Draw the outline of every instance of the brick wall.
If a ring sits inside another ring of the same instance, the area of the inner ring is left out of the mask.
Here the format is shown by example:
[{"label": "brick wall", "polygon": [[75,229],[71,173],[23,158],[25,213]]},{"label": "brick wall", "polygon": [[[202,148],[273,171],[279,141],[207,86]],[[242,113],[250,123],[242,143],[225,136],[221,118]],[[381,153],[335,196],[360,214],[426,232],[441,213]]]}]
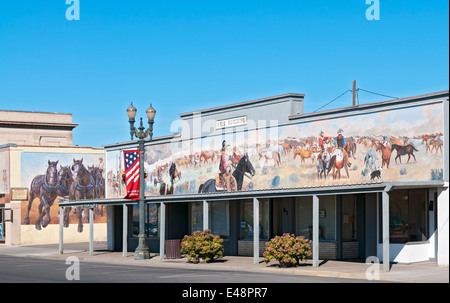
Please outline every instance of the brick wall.
[{"label": "brick wall", "polygon": [[337,257],[337,242],[319,242],[319,259],[323,260],[324,259],[336,259]]},{"label": "brick wall", "polygon": [[342,258],[345,259],[351,259],[358,258],[359,241],[353,241],[351,242],[343,242],[342,245]]},{"label": "brick wall", "polygon": [[[241,256],[253,256],[253,241],[249,240],[239,240],[238,243],[238,255]],[[260,257],[262,257],[265,250],[267,241],[260,241],[259,244],[259,249]]]},{"label": "brick wall", "polygon": [[[319,259],[323,260],[326,259],[334,260],[337,259],[337,242],[319,242]],[[342,242],[342,258],[347,259],[358,258],[358,248],[359,242],[355,241],[350,242]],[[238,256],[253,256],[253,241],[249,240],[238,240]],[[265,246],[268,241],[259,241],[260,251],[260,257],[262,257],[265,250]]]}]

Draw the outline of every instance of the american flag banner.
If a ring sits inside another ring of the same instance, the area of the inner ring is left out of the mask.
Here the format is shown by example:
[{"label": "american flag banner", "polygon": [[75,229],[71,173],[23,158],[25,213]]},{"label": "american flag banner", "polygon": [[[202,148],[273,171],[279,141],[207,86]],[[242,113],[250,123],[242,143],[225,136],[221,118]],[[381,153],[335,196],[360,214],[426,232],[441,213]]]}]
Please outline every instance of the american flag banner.
[{"label": "american flag banner", "polygon": [[140,192],[140,171],[139,150],[130,150],[124,151],[125,177],[126,189],[127,195],[123,198],[128,199],[139,200]]}]

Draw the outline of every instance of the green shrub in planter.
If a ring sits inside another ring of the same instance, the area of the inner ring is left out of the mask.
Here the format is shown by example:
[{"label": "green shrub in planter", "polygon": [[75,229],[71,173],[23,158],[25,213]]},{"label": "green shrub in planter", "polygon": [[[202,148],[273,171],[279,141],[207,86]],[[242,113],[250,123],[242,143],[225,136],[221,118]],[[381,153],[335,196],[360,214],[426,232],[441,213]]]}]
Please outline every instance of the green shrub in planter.
[{"label": "green shrub in planter", "polygon": [[312,241],[307,239],[302,236],[295,237],[293,234],[284,233],[281,237],[277,236],[269,241],[266,245],[266,250],[264,253],[264,259],[265,263],[269,263],[273,259],[277,260],[282,268],[283,267],[296,266],[301,261],[312,255],[311,250],[311,245]]},{"label": "green shrub in planter", "polygon": [[202,232],[197,231],[190,235],[185,235],[181,243],[181,253],[188,256],[188,262],[198,263],[203,258],[206,262],[212,262],[216,258],[222,258],[224,250],[223,247],[223,240],[218,236],[213,235],[210,230],[206,230]]}]

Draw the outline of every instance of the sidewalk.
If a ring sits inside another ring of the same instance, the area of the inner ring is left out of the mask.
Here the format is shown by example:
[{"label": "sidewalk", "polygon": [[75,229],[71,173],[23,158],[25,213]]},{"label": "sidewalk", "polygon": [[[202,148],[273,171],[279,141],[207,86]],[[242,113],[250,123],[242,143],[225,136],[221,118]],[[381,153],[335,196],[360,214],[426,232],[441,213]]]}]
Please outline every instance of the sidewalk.
[{"label": "sidewalk", "polygon": [[77,243],[65,244],[63,254],[59,254],[57,245],[37,245],[7,246],[0,244],[0,255],[7,255],[19,257],[31,257],[64,260],[71,255],[79,258],[81,262],[95,262],[122,265],[137,266],[171,267],[208,270],[237,271],[298,275],[360,279],[366,279],[366,272],[373,274],[378,270],[380,281],[411,283],[449,283],[449,268],[438,267],[435,262],[425,262],[410,264],[392,264],[390,272],[384,272],[382,264],[367,264],[360,262],[330,261],[321,261],[318,268],[312,267],[312,260],[307,260],[297,267],[291,268],[278,268],[275,261],[268,264],[264,263],[262,257],[259,264],[253,264],[253,257],[226,256],[220,260],[210,263],[201,262],[197,264],[188,263],[187,258],[177,259],[167,259],[161,260],[158,254],[151,254],[151,258],[147,260],[134,260],[132,252],[127,253],[127,257],[123,257],[121,252],[111,252],[106,250],[106,243],[94,243],[94,255],[90,257],[87,243]]}]

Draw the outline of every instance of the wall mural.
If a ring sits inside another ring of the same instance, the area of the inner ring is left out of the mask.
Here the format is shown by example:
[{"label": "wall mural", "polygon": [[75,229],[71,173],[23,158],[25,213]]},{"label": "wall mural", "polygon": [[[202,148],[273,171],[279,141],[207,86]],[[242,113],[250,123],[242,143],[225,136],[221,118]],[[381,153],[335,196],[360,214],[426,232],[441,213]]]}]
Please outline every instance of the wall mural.
[{"label": "wall mural", "polygon": [[[443,180],[443,114],[442,103],[382,111],[368,114],[328,119],[257,130],[252,130],[186,141],[146,146],[145,158],[146,184],[146,195],[186,194],[224,191],[253,190],[368,183],[373,182]],[[121,171],[116,166],[114,171]]]},{"label": "wall mural", "polygon": [[[41,230],[49,224],[59,224],[59,212],[58,201],[65,200],[84,200],[105,198],[105,184],[103,155],[95,154],[73,154],[51,153],[32,153],[24,152],[21,156],[21,185],[29,189],[29,200],[22,203],[22,225],[34,224],[37,230]],[[88,224],[88,217],[87,212],[79,207],[73,208],[65,207],[64,212],[64,227],[68,227],[69,223],[78,223],[78,232],[83,232],[83,222]],[[95,209],[94,223],[106,223],[106,211],[103,206]]]},{"label": "wall mural", "polygon": [[9,195],[9,150],[7,149],[3,149],[5,150],[0,150],[0,194]]}]

